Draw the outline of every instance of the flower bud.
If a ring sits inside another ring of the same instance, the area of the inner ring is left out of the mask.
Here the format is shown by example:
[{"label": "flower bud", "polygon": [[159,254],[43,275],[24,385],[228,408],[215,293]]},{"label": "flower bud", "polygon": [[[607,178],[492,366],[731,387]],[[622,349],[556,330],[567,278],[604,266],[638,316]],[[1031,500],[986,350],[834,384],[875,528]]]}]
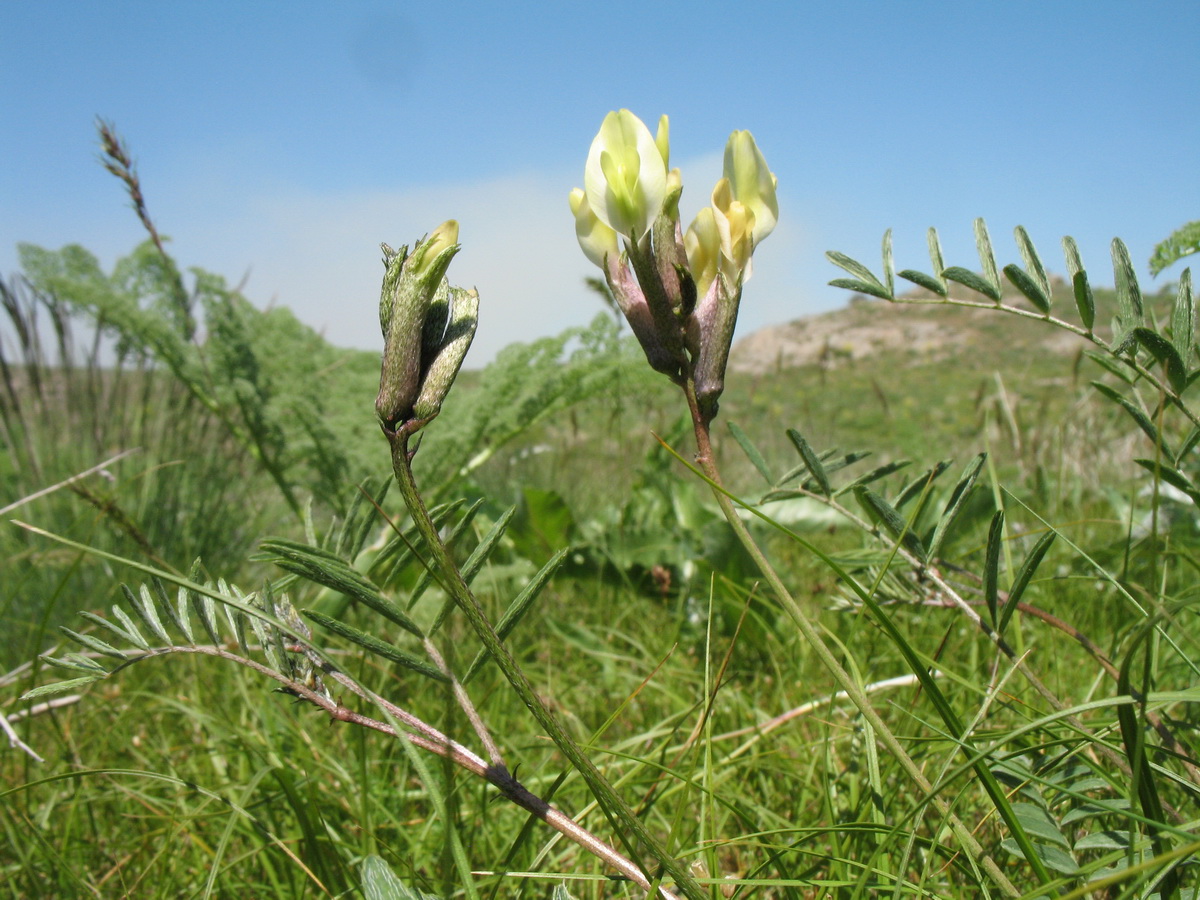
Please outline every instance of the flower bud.
[{"label": "flower bud", "polygon": [[[429,357],[427,348],[439,330],[436,324],[430,327],[430,335],[426,336],[426,328],[431,319],[437,321],[435,306],[449,265],[458,248],[458,224],[452,220],[442,224],[429,236],[418,242],[410,254],[405,246],[398,252],[383,244],[385,271],[381,292],[380,319],[385,341],[381,370],[380,389],[376,399],[376,412],[381,424],[390,429],[410,418],[413,404],[420,390],[423,371],[423,357]],[[446,311],[443,304],[440,309],[442,327],[444,331]]]},{"label": "flower bud", "polygon": [[431,350],[419,394],[413,406],[413,415],[417,419],[425,422],[439,414],[442,404],[459,371],[475,334],[478,322],[479,297],[476,291],[453,287],[448,289],[449,301],[449,320],[440,344]]}]

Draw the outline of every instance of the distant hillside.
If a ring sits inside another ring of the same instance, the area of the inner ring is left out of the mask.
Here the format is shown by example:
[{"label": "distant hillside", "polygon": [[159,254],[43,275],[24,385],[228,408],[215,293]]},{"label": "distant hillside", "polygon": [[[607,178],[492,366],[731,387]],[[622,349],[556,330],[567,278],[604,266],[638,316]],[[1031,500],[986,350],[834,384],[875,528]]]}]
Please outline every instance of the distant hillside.
[{"label": "distant hillside", "polygon": [[[758,330],[734,343],[729,364],[734,371],[752,374],[812,365],[832,370],[856,361],[885,357],[892,363],[920,364],[969,355],[975,363],[995,367],[1005,360],[1012,361],[1014,353],[1049,352],[1058,356],[1085,346],[1087,342],[1063,330],[1034,321],[986,310],[963,309],[939,304],[927,305],[896,304],[856,294],[845,308]],[[1080,321],[1070,289],[1061,279],[1053,280],[1054,316],[1076,324]],[[1116,298],[1110,289],[1096,290],[1096,332],[1107,337]],[[1169,287],[1151,299],[1154,307],[1165,309],[1171,298]],[[951,295],[979,301],[980,297],[960,288]],[[1029,308],[1019,296],[1006,297],[1004,302]],[[918,290],[904,296],[914,298],[933,298],[927,292]]]}]

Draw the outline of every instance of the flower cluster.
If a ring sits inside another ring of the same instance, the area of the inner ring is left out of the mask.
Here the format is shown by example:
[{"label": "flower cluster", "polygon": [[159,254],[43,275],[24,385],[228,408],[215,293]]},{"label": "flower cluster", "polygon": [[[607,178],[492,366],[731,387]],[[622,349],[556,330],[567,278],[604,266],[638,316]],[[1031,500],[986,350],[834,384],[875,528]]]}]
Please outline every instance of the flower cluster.
[{"label": "flower cluster", "polygon": [[752,251],[775,227],[777,219],[776,181],[749,131],[733,131],[725,148],[723,176],[712,190],[711,200],[684,232],[679,221],[679,200],[683,189],[679,169],[669,169],[669,129],[667,116],[660,118],[656,136],[629,110],[609,112],[592,144],[585,167],[584,188],[573,190],[569,197],[579,243],[589,259],[603,270],[609,288],[653,368],[681,384],[691,379],[705,419],[715,417],[744,282],[750,277]]}]

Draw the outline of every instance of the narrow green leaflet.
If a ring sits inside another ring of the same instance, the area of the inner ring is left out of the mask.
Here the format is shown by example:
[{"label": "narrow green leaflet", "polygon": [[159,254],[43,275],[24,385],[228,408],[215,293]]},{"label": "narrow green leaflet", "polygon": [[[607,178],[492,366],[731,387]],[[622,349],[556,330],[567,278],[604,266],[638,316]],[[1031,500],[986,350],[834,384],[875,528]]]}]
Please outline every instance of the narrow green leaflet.
[{"label": "narrow green leaflet", "polygon": [[826,473],[817,455],[808,443],[796,429],[787,429],[787,435],[799,453],[806,467],[812,476],[822,494],[828,498],[832,493],[831,486]]},{"label": "narrow green leaflet", "polygon": [[40,657],[43,662],[52,667],[69,671],[82,672],[100,677],[105,677],[109,673],[106,668],[88,657],[75,653],[68,653],[64,658],[57,658],[46,655]]},{"label": "narrow green leaflet", "polygon": [[927,242],[931,263],[935,277],[942,289],[939,293],[944,297],[947,293],[946,287],[941,275],[945,268],[944,259],[939,237],[936,228],[930,227],[927,233]]},{"label": "narrow green leaflet", "polygon": [[916,270],[907,269],[899,271],[897,275],[945,299],[948,293],[947,287],[943,281],[927,274]]},{"label": "narrow green leaflet", "polygon": [[139,634],[136,636],[107,619],[89,611],[82,611],[79,616],[99,627],[107,630],[118,637],[124,642],[145,650],[150,650],[149,645]]},{"label": "narrow green leaflet", "polygon": [[911,465],[911,460],[900,459],[884,464],[860,476],[853,481],[837,490],[835,495],[840,495],[844,493],[869,484]]},{"label": "narrow green leaflet", "polygon": [[1172,312],[1172,342],[1185,367],[1190,360],[1195,340],[1195,303],[1192,291],[1190,268],[1186,268],[1180,275],[1175,303]]},{"label": "narrow green leaflet", "polygon": [[156,637],[165,644],[172,643],[161,621],[152,595],[148,586],[142,584],[136,594],[125,584],[121,584],[120,588],[129,603]]},{"label": "narrow green leaflet", "polygon": [[747,457],[768,484],[774,484],[773,479],[768,466],[762,454],[736,422],[730,421],[728,425],[729,430]]},{"label": "narrow green leaflet", "polygon": [[1037,281],[1024,270],[1014,264],[1005,265],[1003,270],[1006,277],[1041,313],[1048,315],[1051,308],[1050,298],[1041,288]]},{"label": "narrow green leaflet", "polygon": [[64,626],[60,626],[59,630],[64,634],[77,643],[100,654],[118,659],[123,661],[127,658],[125,653],[104,641],[91,635],[76,632]]},{"label": "narrow green leaflet", "polygon": [[998,303],[1001,299],[1001,293],[998,286],[976,273],[962,267],[955,266],[945,269],[941,275],[947,280],[956,282],[976,292],[988,297]]},{"label": "narrow green leaflet", "polygon": [[997,627],[999,619],[998,599],[999,595],[998,581],[999,567],[1004,531],[1005,514],[1003,509],[997,509],[989,526],[983,576],[983,593],[993,628]]},{"label": "narrow green leaflet", "polygon": [[996,262],[989,233],[984,218],[975,218],[973,225],[977,251],[982,267],[983,278],[992,286],[994,293],[982,292],[999,302],[1000,298],[1000,284]]},{"label": "narrow green leaflet", "polygon": [[1143,303],[1136,275],[1128,249],[1121,239],[1114,238],[1111,245],[1111,252],[1118,298],[1118,304],[1123,325],[1127,328],[1142,323],[1144,315]]},{"label": "narrow green leaflet", "polygon": [[866,487],[860,485],[854,488],[854,496],[871,518],[881,524],[891,537],[901,540],[908,549],[922,559],[926,559],[926,553],[918,537],[909,530],[906,520],[883,497]]},{"label": "narrow green leaflet", "polygon": [[1074,239],[1065,235],[1061,240],[1069,274],[1071,278],[1075,302],[1082,323],[1089,332],[1093,330],[1095,318],[1095,301],[1081,257]]},{"label": "narrow green leaflet", "polygon": [[1018,225],[1014,230],[1014,236],[1026,271],[1036,283],[1048,301],[1051,295],[1051,290],[1047,273],[1034,245],[1023,226]]},{"label": "narrow green leaflet", "polygon": [[326,629],[362,647],[372,654],[399,664],[411,670],[441,682],[445,682],[449,679],[432,664],[390,643],[322,613],[311,609],[302,609],[302,614]]},{"label": "narrow green leaflet", "polygon": [[964,503],[973,488],[986,459],[986,453],[980,453],[968,465],[947,502],[943,513],[936,526],[928,548],[930,558],[936,558],[944,541],[949,528],[961,510]]},{"label": "narrow green leaflet", "polygon": [[831,286],[877,297],[886,300],[894,299],[892,295],[881,285],[856,279],[838,278],[827,282]]},{"label": "narrow green leaflet", "polygon": [[1134,458],[1134,462],[1168,484],[1187,494],[1195,503],[1200,503],[1200,491],[1183,472],[1163,462],[1144,458]]},{"label": "narrow green leaflet", "polygon": [[373,583],[339,557],[306,544],[280,539],[273,539],[262,542],[261,549],[281,568],[351,597],[418,637],[424,636],[420,629],[395,602],[385,597]]},{"label": "narrow green leaflet", "polygon": [[894,503],[896,509],[901,510],[916,497],[920,495],[939,477],[951,466],[951,460],[942,460],[936,466],[914,479],[901,490]]},{"label": "narrow green leaflet", "polygon": [[1099,382],[1091,382],[1094,388],[1109,399],[1121,405],[1155,446],[1161,447],[1163,453],[1172,460],[1179,459],[1172,452],[1149,417],[1135,404],[1127,398],[1109,386]]},{"label": "narrow green leaflet", "polygon": [[894,280],[895,274],[893,256],[892,228],[885,231],[882,241],[882,267],[884,283],[890,296],[894,296],[895,285]]},{"label": "narrow green leaflet", "polygon": [[[496,625],[496,633],[501,640],[505,639],[513,632],[542,590],[565,560],[570,552],[569,546],[557,552],[528,583],[505,611]],[[461,680],[464,685],[472,678],[490,656],[486,650],[481,650],[474,659]]]},{"label": "narrow green leaflet", "polygon": [[1021,564],[1000,614],[997,629],[1002,636],[1007,625],[1029,583],[1049,548],[1057,536],[1056,532],[1050,531],[1042,535]]},{"label": "narrow green leaflet", "polygon": [[1174,345],[1164,337],[1151,329],[1143,327],[1136,327],[1132,330],[1136,339],[1164,368],[1169,382],[1176,393],[1181,393],[1187,383],[1187,374],[1183,361]]},{"label": "narrow green leaflet", "polygon": [[1129,366],[1112,359],[1109,355],[1086,349],[1083,354],[1088,358],[1125,383],[1132,386],[1135,380]]},{"label": "narrow green leaflet", "polygon": [[41,685],[33,688],[21,696],[20,701],[33,700],[77,690],[103,678],[103,675],[94,675]]},{"label": "narrow green leaflet", "polygon": [[827,251],[825,255],[828,260],[851,275],[853,279],[864,284],[872,286],[874,290],[866,292],[885,298],[890,298],[890,293],[884,285],[866,266],[843,253],[836,251]]}]

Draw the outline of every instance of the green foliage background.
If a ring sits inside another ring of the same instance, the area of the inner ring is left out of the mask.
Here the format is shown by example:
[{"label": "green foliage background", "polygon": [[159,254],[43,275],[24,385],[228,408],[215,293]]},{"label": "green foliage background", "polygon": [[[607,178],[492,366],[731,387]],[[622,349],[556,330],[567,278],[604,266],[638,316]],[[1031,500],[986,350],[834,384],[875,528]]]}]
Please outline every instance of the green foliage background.
[{"label": "green foliage background", "polygon": [[[515,505],[510,525],[475,584],[493,617],[554,551],[570,546],[566,564],[510,644],[539,688],[653,827],[687,851],[695,872],[735,878],[734,896],[970,896],[987,889],[848,706],[828,699],[835,687],[766,597],[703,484],[690,478],[668,448],[690,454],[676,393],[647,372],[639,352],[604,313],[588,327],[506,350],[489,368],[463,375],[418,454],[418,473],[434,500],[476,502],[457,549],[462,555]],[[431,894],[545,895],[566,872],[578,898],[620,893],[596,862],[497,804],[488,788],[436,763],[422,767],[393,740],[326,721],[241,669],[200,657],[150,661],[94,686],[81,701],[16,722],[46,765],[10,749],[0,759],[0,896],[349,896],[359,889],[359,863],[381,856],[406,883]],[[756,464],[724,427],[716,447],[731,490],[752,502],[772,495],[758,464],[776,476],[799,465],[790,427],[828,460],[871,451],[836,476],[840,485],[889,465],[869,486],[892,499],[921,472],[952,459],[926,508],[941,509],[958,474],[979,451],[989,451],[986,473],[943,546],[975,601],[991,518],[1000,502],[1009,510],[1006,572],[1011,575],[1051,522],[1060,536],[1023,596],[1071,629],[1019,614],[1007,634],[1052,690],[1078,704],[1114,695],[1083,638],[1123,665],[1141,689],[1183,698],[1163,705],[1184,749],[1143,756],[1177,818],[1166,829],[1176,848],[1189,846],[1197,810],[1186,739],[1195,728],[1197,520],[1193,502],[1177,499],[1131,460],[1155,453],[1144,431],[1090,382],[1130,390],[1118,375],[1084,354],[1084,342],[1046,344],[1046,324],[982,311],[860,302],[835,315],[888,328],[915,317],[950,323],[942,344],[730,377],[721,411],[762,454]],[[259,311],[219,278],[195,269],[185,280],[151,241],[106,273],[83,248],[23,250],[24,275],[5,284],[2,497],[17,500],[134,446],[139,452],[11,514],[81,544],[182,573],[199,557],[207,574],[250,589],[281,574],[253,549],[268,534],[314,543],[339,531],[363,478],[387,473],[387,452],[370,408],[379,372],[375,354],[334,349],[282,308]],[[810,498],[776,490],[770,515],[856,577],[870,581],[908,643],[930,667],[944,671],[959,716],[983,716],[976,739],[998,748],[993,766],[1050,869],[1068,888],[1153,856],[1128,776],[1095,750],[1122,746],[1117,719],[1097,714],[1094,741],[1063,726],[973,632],[879,542]],[[4,712],[28,708],[14,699],[48,678],[38,663],[20,665],[58,639],[52,626],[123,600],[117,586],[142,576],[10,525],[0,532],[0,612],[9,635]],[[785,577],[865,683],[906,672],[900,651],[825,562],[776,528],[755,524]],[[923,692],[907,686],[878,703],[893,729],[913,736],[914,752],[1024,889],[1039,888],[946,735],[937,730]],[[472,684],[487,722],[519,756],[524,781],[605,831],[578,777],[538,735],[490,666]],[[454,735],[469,733],[449,697],[398,667],[341,646],[346,669]],[[294,600],[378,632],[379,620],[319,584],[283,579]],[[458,881],[449,847],[459,839],[480,871],[550,873]],[[405,597],[424,576],[412,560],[388,565],[379,583]],[[371,524],[357,569],[383,574],[383,520]],[[478,651],[468,629],[450,618],[443,634],[461,666]],[[1171,321],[1174,288],[1146,298],[1145,321]],[[435,587],[416,599],[411,614],[433,622],[445,598]],[[1117,292],[1094,290],[1097,323],[1122,313]],[[1129,880],[1121,896],[1149,896],[1157,883]],[[1072,285],[1057,284],[1049,299],[1070,309]]]}]

